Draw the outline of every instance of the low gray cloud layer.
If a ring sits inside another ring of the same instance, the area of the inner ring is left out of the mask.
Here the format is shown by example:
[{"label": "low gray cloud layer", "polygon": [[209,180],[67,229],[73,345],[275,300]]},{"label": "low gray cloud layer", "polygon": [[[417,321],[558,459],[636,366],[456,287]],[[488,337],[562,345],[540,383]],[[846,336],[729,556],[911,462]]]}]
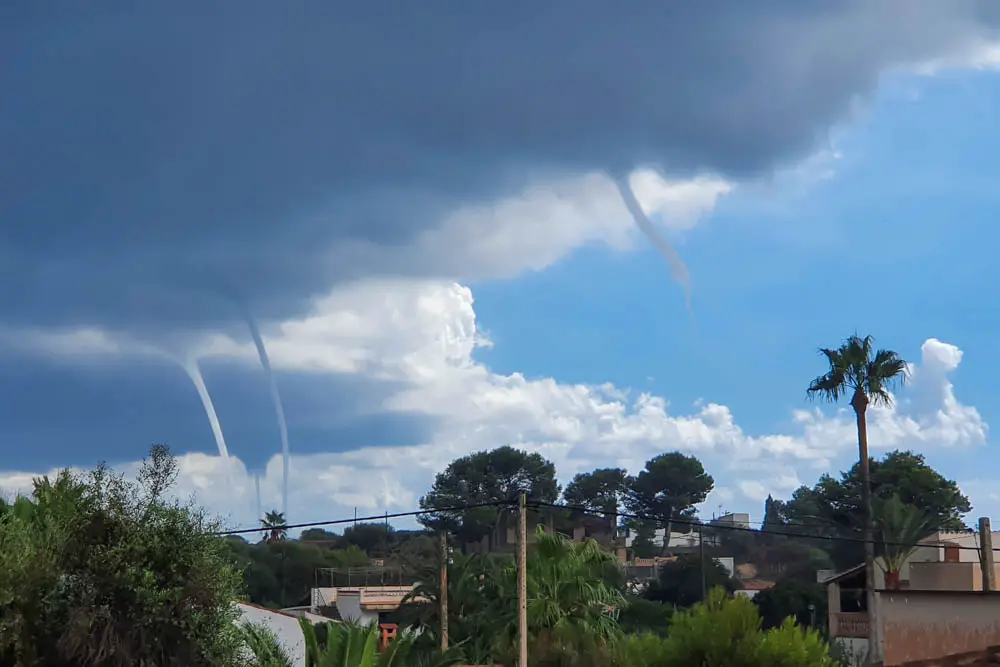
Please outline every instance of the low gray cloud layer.
[{"label": "low gray cloud layer", "polygon": [[398,246],[435,223],[452,204],[508,194],[542,174],[602,170],[617,174],[643,164],[681,175],[709,170],[736,177],[757,174],[809,153],[889,67],[957,52],[988,31],[993,20],[977,0],[769,0],[702,3],[570,1],[483,3],[458,2],[302,3],[289,5],[254,0],[233,2],[50,5],[17,3],[0,9],[0,221],[0,312],[6,324],[101,323],[169,330],[239,322],[240,311],[223,296],[235,286],[265,320],[300,312],[308,297],[338,281],[378,269],[329,251],[345,240]]}]

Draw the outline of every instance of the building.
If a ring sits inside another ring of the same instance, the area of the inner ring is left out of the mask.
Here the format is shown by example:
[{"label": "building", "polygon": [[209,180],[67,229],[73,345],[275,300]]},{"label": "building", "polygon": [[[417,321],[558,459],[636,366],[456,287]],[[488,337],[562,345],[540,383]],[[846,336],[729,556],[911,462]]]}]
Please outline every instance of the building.
[{"label": "building", "polygon": [[[976,655],[1000,644],[1000,594],[993,592],[970,591],[879,590],[877,604],[878,613],[874,616],[882,650],[883,666],[890,667],[917,664],[926,666],[961,663],[935,662],[964,654]],[[867,654],[867,639],[871,618],[867,611],[864,593],[864,567],[859,566],[840,574],[828,581],[829,629],[831,641],[837,643],[850,658],[852,665],[863,665]]]},{"label": "building", "polygon": [[[699,526],[685,523],[682,530],[671,530],[668,547],[669,551],[688,552],[700,547],[703,533]],[[704,524],[704,528],[715,527],[726,529],[748,530],[751,528],[750,517],[749,513],[727,513]],[[704,530],[704,538],[707,546],[719,546],[721,531]],[[658,547],[663,548],[666,528],[658,528],[654,530],[651,542]],[[631,548],[636,536],[634,532],[630,532],[626,537],[626,547]]]},{"label": "building", "polygon": [[[869,630],[873,621],[882,647],[884,665],[900,665],[915,661],[932,660],[969,652],[983,651],[1000,643],[1000,596],[994,591],[984,591],[979,537],[975,532],[937,533],[923,540],[901,567],[898,582],[886,582],[884,566],[877,566],[875,572],[876,608],[873,613],[869,610],[864,565],[860,564],[840,573],[820,572],[817,578],[827,589],[830,637],[851,655],[861,658],[867,651]],[[995,576],[1000,575],[1000,568],[991,564]]]},{"label": "building", "polygon": [[412,592],[413,585],[402,586],[376,586],[330,587],[312,588],[310,613],[323,616],[328,620],[344,620],[366,625],[377,622],[384,623],[388,621],[388,615],[397,610],[406,596]]}]

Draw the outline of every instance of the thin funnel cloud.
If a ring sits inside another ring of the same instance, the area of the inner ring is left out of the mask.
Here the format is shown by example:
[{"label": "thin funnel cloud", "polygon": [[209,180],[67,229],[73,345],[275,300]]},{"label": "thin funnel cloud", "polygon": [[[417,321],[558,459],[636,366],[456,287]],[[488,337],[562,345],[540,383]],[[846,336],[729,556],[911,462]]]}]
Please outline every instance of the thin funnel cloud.
[{"label": "thin funnel cloud", "polygon": [[283,405],[262,336],[255,320],[248,309],[244,309],[245,317],[261,363],[268,380],[270,392],[277,418],[280,434],[282,453],[282,512],[287,514],[288,508],[290,460],[290,448],[287,427]]},{"label": "thin funnel cloud", "polygon": [[220,456],[223,460],[228,479],[231,485],[233,480],[228,450],[220,423],[212,399],[205,383],[197,361],[193,359],[189,359],[181,364],[193,383],[201,400],[212,430]]},{"label": "thin funnel cloud", "polygon": [[614,179],[624,203],[637,226],[669,264],[672,276],[684,289],[687,309],[693,315],[691,296],[691,278],[687,267],[682,258],[652,223],[640,205],[631,187],[628,174]]},{"label": "thin funnel cloud", "polygon": [[260,481],[260,474],[254,474],[255,494],[255,521],[259,522],[263,518],[262,509]]}]

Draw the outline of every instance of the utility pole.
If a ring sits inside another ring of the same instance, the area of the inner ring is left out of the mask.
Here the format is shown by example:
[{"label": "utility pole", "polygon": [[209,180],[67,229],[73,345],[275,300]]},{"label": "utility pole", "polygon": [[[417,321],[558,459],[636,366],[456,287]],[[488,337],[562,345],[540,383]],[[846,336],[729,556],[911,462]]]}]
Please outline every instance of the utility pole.
[{"label": "utility pole", "polygon": [[440,535],[440,591],[441,645],[442,651],[447,651],[449,643],[448,588],[448,542],[447,533],[442,531]]},{"label": "utility pole", "polygon": [[527,627],[527,574],[526,570],[527,564],[527,523],[526,492],[521,492],[519,496],[518,551],[518,631],[519,653],[518,667],[527,667],[528,646]]},{"label": "utility pole", "polygon": [[705,550],[703,527],[699,524],[698,532],[699,538],[700,564],[701,579],[702,599],[703,601],[707,599],[707,580],[706,573]]},{"label": "utility pole", "polygon": [[993,554],[992,535],[990,520],[987,516],[979,519],[981,561],[983,592],[988,593],[996,590],[996,585]]}]

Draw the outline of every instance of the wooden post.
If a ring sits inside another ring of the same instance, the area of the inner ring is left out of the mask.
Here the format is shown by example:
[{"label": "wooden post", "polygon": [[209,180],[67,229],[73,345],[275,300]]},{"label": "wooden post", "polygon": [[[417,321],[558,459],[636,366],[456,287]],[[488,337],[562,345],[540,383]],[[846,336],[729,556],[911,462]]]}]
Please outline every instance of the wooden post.
[{"label": "wooden post", "polygon": [[526,495],[523,491],[519,496],[518,549],[518,631],[519,653],[518,667],[527,667],[528,646],[527,627],[527,538]]},{"label": "wooden post", "polygon": [[698,531],[699,539],[700,571],[701,579],[702,601],[706,600],[708,596],[707,589],[707,582],[704,539],[703,528],[699,523]]},{"label": "wooden post", "polygon": [[979,519],[981,562],[983,591],[988,593],[996,590],[991,526],[989,517],[984,517]]},{"label": "wooden post", "polygon": [[449,644],[448,585],[448,544],[447,533],[442,531],[440,535],[440,610],[441,636],[441,647],[442,651],[447,651]]}]

